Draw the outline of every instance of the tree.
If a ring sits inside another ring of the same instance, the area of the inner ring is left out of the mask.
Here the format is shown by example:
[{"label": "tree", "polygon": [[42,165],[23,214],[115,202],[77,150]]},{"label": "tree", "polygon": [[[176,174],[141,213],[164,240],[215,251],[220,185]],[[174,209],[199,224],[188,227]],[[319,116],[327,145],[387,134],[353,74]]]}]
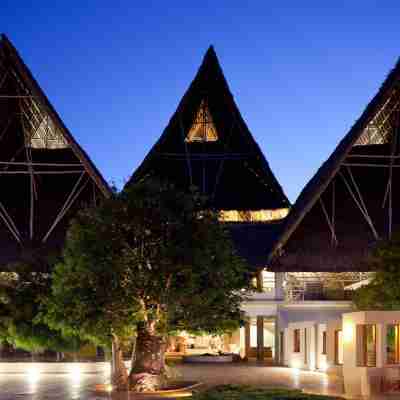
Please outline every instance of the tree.
[{"label": "tree", "polygon": [[7,265],[0,274],[0,341],[9,343],[18,348],[36,353],[43,350],[66,351],[75,351],[81,344],[79,337],[64,336],[58,331],[50,329],[47,325],[37,319],[40,312],[40,304],[50,291],[51,283],[50,276],[51,263],[38,259]]},{"label": "tree", "polygon": [[[218,221],[216,212],[205,209],[205,200],[193,190],[188,193],[180,192],[167,183],[149,182],[135,185],[107,200],[100,207],[87,209],[78,215],[68,232],[63,263],[56,267],[53,280],[53,297],[48,304],[47,322],[54,326],[103,341],[111,336],[114,350],[118,350],[121,339],[136,332],[136,341],[134,361],[129,377],[129,385],[137,390],[153,390],[165,383],[165,351],[168,334],[181,330],[200,332],[218,333],[238,327],[241,317],[240,305],[244,298],[244,290],[249,287],[248,267],[236,254],[228,233]],[[120,388],[125,387],[126,380],[121,363],[114,369],[113,384]]]},{"label": "tree", "polygon": [[378,310],[400,310],[400,235],[396,233],[391,240],[383,242],[375,251],[373,256],[369,262],[370,269],[376,271],[370,283],[357,290],[354,297],[354,302],[359,310],[365,310],[371,309]]}]

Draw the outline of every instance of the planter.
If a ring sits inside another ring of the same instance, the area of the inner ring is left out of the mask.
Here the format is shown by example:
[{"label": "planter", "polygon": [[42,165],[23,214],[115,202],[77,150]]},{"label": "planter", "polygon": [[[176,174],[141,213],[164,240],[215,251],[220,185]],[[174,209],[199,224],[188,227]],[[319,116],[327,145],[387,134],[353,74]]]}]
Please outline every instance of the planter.
[{"label": "planter", "polygon": [[229,354],[224,354],[226,355],[195,355],[183,356],[183,362],[188,363],[229,363],[233,362],[233,355]]},{"label": "planter", "polygon": [[[171,381],[169,385],[165,388],[157,391],[145,392],[139,392],[129,391],[129,393],[136,394],[139,396],[143,395],[157,397],[157,396],[168,397],[174,397],[175,393],[177,397],[186,397],[192,395],[192,390],[202,385],[202,382],[186,381]],[[94,392],[98,395],[104,395],[108,397],[111,390],[111,384],[99,384],[95,386]]]}]

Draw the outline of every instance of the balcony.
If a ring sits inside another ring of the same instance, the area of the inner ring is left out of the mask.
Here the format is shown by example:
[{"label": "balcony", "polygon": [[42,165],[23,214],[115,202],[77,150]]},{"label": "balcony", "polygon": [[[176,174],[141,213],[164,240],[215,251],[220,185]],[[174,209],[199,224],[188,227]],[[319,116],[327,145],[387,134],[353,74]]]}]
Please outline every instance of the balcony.
[{"label": "balcony", "polygon": [[292,302],[305,301],[351,301],[354,293],[354,289],[369,282],[370,277],[370,273],[354,272],[348,272],[344,273],[286,273],[284,278],[283,287],[286,301]]}]

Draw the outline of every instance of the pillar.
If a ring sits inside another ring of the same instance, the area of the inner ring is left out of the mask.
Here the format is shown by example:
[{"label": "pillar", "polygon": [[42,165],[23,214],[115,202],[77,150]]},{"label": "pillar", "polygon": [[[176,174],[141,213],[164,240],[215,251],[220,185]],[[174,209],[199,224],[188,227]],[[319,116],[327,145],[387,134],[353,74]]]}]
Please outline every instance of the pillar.
[{"label": "pillar", "polygon": [[274,348],[275,353],[274,356],[274,363],[277,364],[283,364],[283,360],[280,359],[281,349],[281,344],[280,335],[281,331],[279,318],[279,314],[273,319],[275,319],[275,323],[274,325],[275,329]]},{"label": "pillar", "polygon": [[263,316],[257,316],[257,361],[263,361],[264,359],[264,320]]},{"label": "pillar", "polygon": [[250,357],[250,322],[249,318],[248,318],[245,323],[244,329],[245,337],[245,357],[248,358]]}]

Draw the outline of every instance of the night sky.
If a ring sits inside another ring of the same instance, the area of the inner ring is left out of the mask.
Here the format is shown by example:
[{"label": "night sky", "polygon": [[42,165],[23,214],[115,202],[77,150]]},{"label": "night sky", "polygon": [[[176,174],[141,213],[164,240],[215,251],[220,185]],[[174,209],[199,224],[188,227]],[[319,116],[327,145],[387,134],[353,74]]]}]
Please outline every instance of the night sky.
[{"label": "night sky", "polygon": [[302,188],[359,116],[400,55],[400,1],[248,1],[106,1],[59,1],[21,2],[2,0],[0,4],[0,31],[8,35],[74,136],[89,154],[107,180],[121,186],[137,166],[160,135],[194,76],[209,45],[213,44],[239,109],[291,201],[295,200]]}]

